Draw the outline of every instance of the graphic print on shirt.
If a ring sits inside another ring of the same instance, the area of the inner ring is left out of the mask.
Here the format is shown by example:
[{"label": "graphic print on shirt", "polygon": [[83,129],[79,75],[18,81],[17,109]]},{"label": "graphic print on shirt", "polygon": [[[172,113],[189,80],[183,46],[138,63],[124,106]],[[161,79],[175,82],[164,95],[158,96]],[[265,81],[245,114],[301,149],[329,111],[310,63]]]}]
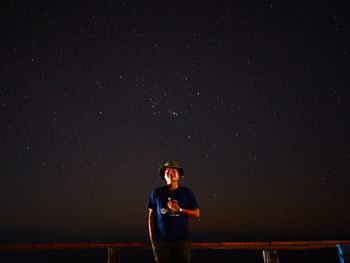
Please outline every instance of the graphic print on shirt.
[{"label": "graphic print on shirt", "polygon": [[[172,217],[176,216],[176,217],[180,216],[180,213],[171,211],[170,209],[166,208],[161,208],[160,211],[162,215],[168,214],[168,215]],[[178,202],[177,203],[179,202],[176,200],[172,200],[169,196],[168,201]]]}]

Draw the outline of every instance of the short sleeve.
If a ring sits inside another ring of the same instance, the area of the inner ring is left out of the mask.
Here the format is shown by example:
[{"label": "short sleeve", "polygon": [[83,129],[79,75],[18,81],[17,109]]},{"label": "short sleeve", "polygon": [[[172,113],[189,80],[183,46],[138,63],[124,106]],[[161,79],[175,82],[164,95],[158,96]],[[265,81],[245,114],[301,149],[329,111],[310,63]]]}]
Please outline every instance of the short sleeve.
[{"label": "short sleeve", "polygon": [[191,190],[189,190],[190,202],[191,207],[192,209],[196,209],[199,208],[199,205],[194,194]]},{"label": "short sleeve", "polygon": [[151,209],[156,210],[155,194],[154,190],[151,194],[147,204],[147,208]]}]

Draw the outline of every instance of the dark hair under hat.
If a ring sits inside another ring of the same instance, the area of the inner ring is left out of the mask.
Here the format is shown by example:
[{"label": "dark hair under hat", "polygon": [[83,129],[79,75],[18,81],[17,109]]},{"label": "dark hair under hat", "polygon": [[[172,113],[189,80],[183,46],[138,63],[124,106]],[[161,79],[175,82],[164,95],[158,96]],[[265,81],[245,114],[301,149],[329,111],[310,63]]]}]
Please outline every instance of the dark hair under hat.
[{"label": "dark hair under hat", "polygon": [[163,166],[162,166],[158,169],[158,173],[160,177],[160,178],[164,180],[165,172],[166,169],[169,168],[173,168],[177,169],[177,170],[179,174],[181,179],[185,178],[184,177],[184,171],[177,162],[173,161],[166,161]]}]

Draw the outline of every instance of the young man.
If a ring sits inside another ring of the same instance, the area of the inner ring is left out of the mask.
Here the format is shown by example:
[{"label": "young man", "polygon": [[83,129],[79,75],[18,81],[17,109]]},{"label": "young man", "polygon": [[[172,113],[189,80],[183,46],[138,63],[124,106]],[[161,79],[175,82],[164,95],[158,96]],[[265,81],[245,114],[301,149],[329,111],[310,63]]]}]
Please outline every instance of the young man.
[{"label": "young man", "polygon": [[196,199],[192,191],[185,187],[179,186],[179,181],[184,178],[184,171],[177,162],[169,161],[159,168],[158,173],[161,179],[166,180],[166,186],[156,188],[151,195],[147,206],[149,210],[148,224],[150,239],[152,243],[153,252],[157,263],[174,262],[181,262],[186,263],[190,262],[189,222],[189,217],[196,218],[200,218],[200,210]]}]

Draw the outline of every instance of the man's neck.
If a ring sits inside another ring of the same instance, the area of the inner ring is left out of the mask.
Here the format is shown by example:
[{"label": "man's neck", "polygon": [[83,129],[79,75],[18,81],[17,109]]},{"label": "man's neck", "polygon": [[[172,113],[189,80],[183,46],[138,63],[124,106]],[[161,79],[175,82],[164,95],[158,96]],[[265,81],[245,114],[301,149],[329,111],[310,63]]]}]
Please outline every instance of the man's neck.
[{"label": "man's neck", "polygon": [[170,190],[174,190],[178,188],[179,186],[178,182],[172,182],[166,186],[168,187],[167,188]]}]

